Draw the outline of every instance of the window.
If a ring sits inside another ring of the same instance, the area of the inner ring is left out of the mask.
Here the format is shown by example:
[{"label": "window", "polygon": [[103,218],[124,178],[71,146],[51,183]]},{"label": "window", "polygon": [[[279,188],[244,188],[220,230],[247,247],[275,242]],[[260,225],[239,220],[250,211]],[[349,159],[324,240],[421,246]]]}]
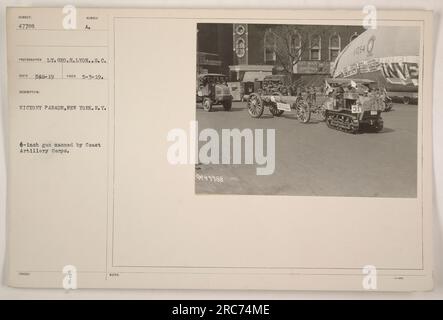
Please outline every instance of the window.
[{"label": "window", "polygon": [[358,37],[358,33],[356,32],[355,31],[353,35],[351,35],[350,40],[350,42],[354,40],[354,39]]},{"label": "window", "polygon": [[291,54],[295,57],[300,58],[301,54],[301,37],[299,33],[297,32],[292,35],[291,34],[290,45]]},{"label": "window", "polygon": [[329,60],[331,61],[335,61],[341,49],[341,39],[339,35],[335,33],[329,38]]},{"label": "window", "polygon": [[237,57],[242,58],[245,54],[246,48],[244,39],[240,38],[239,38],[236,43],[236,51]]},{"label": "window", "polygon": [[270,30],[269,30],[265,32],[264,41],[264,59],[265,63],[269,62],[273,62],[272,63],[276,61],[276,35]]},{"label": "window", "polygon": [[314,35],[310,37],[309,45],[310,49],[310,60],[321,60],[321,37],[318,35]]},{"label": "window", "polygon": [[242,25],[238,25],[236,28],[236,32],[238,35],[242,35],[244,34],[246,30],[244,26]]}]

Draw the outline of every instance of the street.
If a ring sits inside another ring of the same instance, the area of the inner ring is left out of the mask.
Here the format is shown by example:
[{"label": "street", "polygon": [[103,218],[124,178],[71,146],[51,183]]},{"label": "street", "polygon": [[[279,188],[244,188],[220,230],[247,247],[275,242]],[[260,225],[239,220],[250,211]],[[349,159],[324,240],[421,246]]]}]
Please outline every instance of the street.
[{"label": "street", "polygon": [[384,129],[379,133],[350,134],[328,128],[325,123],[320,121],[313,115],[309,123],[302,124],[290,113],[285,112],[281,117],[273,117],[267,109],[262,118],[254,119],[249,116],[246,107],[246,102],[234,102],[231,111],[227,112],[220,106],[214,106],[213,112],[206,112],[198,106],[196,112],[199,129],[214,128],[221,136],[221,129],[275,129],[275,171],[272,175],[256,176],[256,165],[243,165],[200,164],[196,166],[196,175],[222,177],[223,181],[196,179],[196,194],[246,194],[269,195],[333,196],[379,197],[416,197],[417,163],[417,105],[394,104],[393,110],[382,114],[384,121]]}]

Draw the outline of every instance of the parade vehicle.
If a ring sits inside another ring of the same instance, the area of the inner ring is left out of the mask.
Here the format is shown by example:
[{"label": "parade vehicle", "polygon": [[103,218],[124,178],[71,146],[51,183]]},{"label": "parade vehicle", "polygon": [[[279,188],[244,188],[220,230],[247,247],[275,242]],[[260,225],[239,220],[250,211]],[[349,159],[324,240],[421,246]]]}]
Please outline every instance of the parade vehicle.
[{"label": "parade vehicle", "polygon": [[406,104],[418,104],[418,98],[419,79],[420,69],[420,29],[412,26],[385,26],[375,29],[368,29],[359,35],[344,48],[340,53],[333,64],[331,70],[331,74],[333,78],[362,78],[376,81],[379,84],[386,89],[386,93],[393,101]]},{"label": "parade vehicle", "polygon": [[269,75],[264,77],[261,90],[258,90],[262,93],[266,95],[281,94],[287,96],[291,96],[293,93],[293,89],[291,81],[289,75],[284,75],[280,74],[278,75]]},{"label": "parade vehicle", "polygon": [[202,106],[205,111],[211,111],[214,105],[222,105],[225,111],[231,110],[233,98],[227,83],[227,78],[224,74],[209,73],[207,74],[200,74],[197,78],[197,102],[201,102]]},{"label": "parade vehicle", "polygon": [[247,104],[248,112],[252,118],[261,118],[265,109],[267,107],[273,116],[278,117],[282,115],[286,111],[295,111],[295,115],[300,122],[305,123],[309,122],[310,118],[310,109],[306,99],[304,99],[301,93],[296,94],[288,75],[271,75],[264,78],[262,87],[254,93],[250,94]]},{"label": "parade vehicle", "polygon": [[392,110],[393,104],[393,100],[388,94],[385,88],[383,88],[379,91],[381,91],[381,95],[383,96],[384,107],[383,110],[384,112],[388,112]]},{"label": "parade vehicle", "polygon": [[381,89],[378,87],[376,82],[368,79],[342,79],[326,79],[324,88],[325,98],[322,104],[324,111],[325,121],[328,127],[339,130],[352,133],[357,133],[367,129],[376,132],[380,132],[383,128],[383,120],[380,113],[385,109],[385,97]]}]

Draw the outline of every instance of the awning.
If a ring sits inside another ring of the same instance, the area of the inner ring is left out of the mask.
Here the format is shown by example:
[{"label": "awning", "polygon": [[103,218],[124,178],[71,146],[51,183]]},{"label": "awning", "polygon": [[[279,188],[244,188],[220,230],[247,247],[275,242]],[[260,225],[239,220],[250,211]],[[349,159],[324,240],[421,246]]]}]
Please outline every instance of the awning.
[{"label": "awning", "polygon": [[244,74],[242,81],[242,82],[246,82],[263,81],[264,77],[270,75],[272,75],[272,72],[266,71],[246,71]]}]

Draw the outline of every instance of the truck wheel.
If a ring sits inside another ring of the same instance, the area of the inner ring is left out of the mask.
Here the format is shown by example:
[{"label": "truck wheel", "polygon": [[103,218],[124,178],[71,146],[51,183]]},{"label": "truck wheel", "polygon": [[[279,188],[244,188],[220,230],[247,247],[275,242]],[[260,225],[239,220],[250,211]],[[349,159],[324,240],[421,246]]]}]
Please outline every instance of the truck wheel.
[{"label": "truck wheel", "polygon": [[308,123],[310,120],[311,115],[311,111],[309,105],[303,100],[299,100],[301,101],[296,102],[296,114],[299,121],[303,123]]},{"label": "truck wheel", "polygon": [[224,101],[223,103],[223,107],[225,111],[230,111],[232,106],[232,101],[230,100],[228,101]]},{"label": "truck wheel", "polygon": [[379,132],[383,130],[383,122],[377,121],[377,122],[374,127],[374,131],[377,132]]},{"label": "truck wheel", "polygon": [[248,112],[252,118],[259,118],[263,115],[264,107],[263,102],[260,96],[254,93],[250,95],[250,96],[247,103]]},{"label": "truck wheel", "polygon": [[279,110],[275,104],[273,103],[269,108],[270,111],[272,115],[276,117],[280,117],[284,112],[284,110]]},{"label": "truck wheel", "polygon": [[403,98],[403,103],[406,105],[410,103],[410,98],[406,96],[404,97]]},{"label": "truck wheel", "polygon": [[203,109],[208,112],[210,112],[212,109],[212,102],[210,98],[204,98],[202,102]]}]

